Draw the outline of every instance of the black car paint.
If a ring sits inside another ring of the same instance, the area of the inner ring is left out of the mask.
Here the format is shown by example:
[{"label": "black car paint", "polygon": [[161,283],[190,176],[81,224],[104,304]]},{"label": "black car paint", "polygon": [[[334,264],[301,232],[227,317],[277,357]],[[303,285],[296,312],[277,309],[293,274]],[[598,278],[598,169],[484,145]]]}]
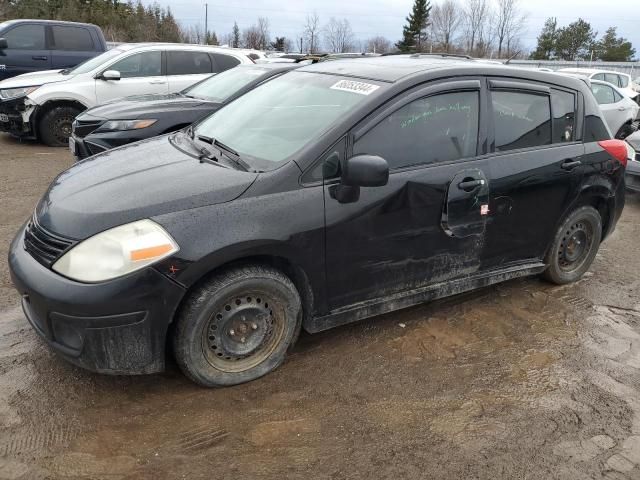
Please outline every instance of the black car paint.
[{"label": "black car paint", "polygon": [[[155,136],[174,131],[198,121],[215,112],[225,104],[230,102],[262,83],[300,66],[296,64],[274,64],[238,66],[234,69],[261,70],[263,73],[244,86],[223,102],[219,102],[189,97],[189,90],[207,81],[209,77],[177,94],[167,95],[146,95],[127,98],[94,107],[80,114],[74,123],[72,135],[76,145],[76,160],[80,160],[92,155],[117,147]],[[99,128],[109,120],[133,120],[150,118],[158,120],[151,126],[143,129],[119,131],[104,131]]]},{"label": "black car paint", "polygon": [[[45,29],[45,48],[41,50],[15,49],[10,45],[5,49],[0,49],[0,67],[0,81],[21,74],[45,70],[71,68],[88,59],[96,56],[106,51],[107,47],[106,41],[100,28],[96,25],[83,23],[43,20],[14,20],[0,24],[0,39],[4,37],[10,30],[22,25],[42,25]],[[61,50],[56,48],[51,31],[52,26],[83,28],[89,33],[92,41],[92,46],[79,51]]]},{"label": "black car paint", "polygon": [[[179,253],[147,269],[91,287],[105,297],[91,306],[82,300],[80,311],[88,317],[147,310],[154,337],[164,334],[182,295],[212,272],[236,262],[264,261],[283,269],[297,285],[304,302],[304,329],[314,332],[421,302],[545,270],[542,260],[562,219],[578,205],[586,203],[596,206],[603,217],[604,237],[613,230],[624,205],[624,169],[594,142],[608,138],[597,105],[582,83],[572,78],[465,62],[434,61],[420,70],[408,63],[397,68],[377,69],[389,83],[321,136],[297,153],[294,159],[260,174],[225,170],[223,166],[202,163],[172,147],[169,135],[93,157],[58,176],[36,210],[39,223],[52,232],[81,240],[110,227],[149,217],[164,227],[181,247]],[[588,119],[580,125],[583,141],[504,152],[494,152],[492,121],[481,122],[477,154],[474,158],[392,171],[387,186],[360,188],[356,202],[338,203],[339,179],[317,181],[308,175],[341,144],[349,157],[353,139],[372,126],[375,120],[412,95],[447,90],[452,79],[478,82],[482,99],[481,114],[486,116],[490,77],[556,85],[579,92],[579,113]],[[35,293],[44,322],[51,322],[51,312],[64,313],[75,308],[58,298],[85,291],[87,285],[71,282],[45,269],[22,251],[20,231],[9,254],[12,275],[19,290],[30,300]],[[125,284],[145,299],[153,285],[147,278],[159,273],[175,285],[175,297],[158,297],[149,304],[103,308],[110,294]],[[328,74],[376,77],[373,66],[360,60],[326,63],[307,69]],[[486,186],[468,195],[458,191],[452,179],[485,179]],[[488,198],[488,215],[480,215],[477,210],[476,194]],[[128,369],[136,374],[160,368],[158,357],[147,366]],[[582,162],[570,171],[561,167],[568,157]],[[83,351],[83,355],[104,357],[105,352]],[[163,314],[154,316],[158,302],[163,302]],[[85,366],[97,364],[93,359],[83,361]],[[103,365],[93,369],[110,370]],[[127,174],[116,173],[127,167]]]}]

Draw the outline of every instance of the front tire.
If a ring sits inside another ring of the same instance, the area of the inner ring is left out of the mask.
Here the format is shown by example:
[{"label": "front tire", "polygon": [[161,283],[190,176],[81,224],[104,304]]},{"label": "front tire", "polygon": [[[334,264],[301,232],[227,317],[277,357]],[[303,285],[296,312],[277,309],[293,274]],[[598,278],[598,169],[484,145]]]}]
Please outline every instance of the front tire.
[{"label": "front tire", "polygon": [[545,258],[545,263],[549,266],[542,276],[550,282],[561,285],[577,281],[588,270],[596,256],[601,241],[602,229],[602,220],[597,210],[589,206],[583,206],[574,211],[566,218],[556,234],[554,241]]},{"label": "front tire", "polygon": [[72,124],[77,115],[82,112],[78,109],[71,106],[59,106],[53,108],[45,113],[42,117],[39,123],[39,135],[42,142],[49,146],[56,147],[67,146],[69,141],[69,137],[72,131]]},{"label": "front tire", "polygon": [[178,364],[185,375],[195,382],[206,387],[230,386],[254,380],[276,369],[284,360],[288,349],[297,337],[301,324],[301,303],[299,293],[289,278],[279,271],[271,268],[256,265],[229,270],[215,276],[194,291],[187,300],[178,317],[173,341],[174,353]]}]

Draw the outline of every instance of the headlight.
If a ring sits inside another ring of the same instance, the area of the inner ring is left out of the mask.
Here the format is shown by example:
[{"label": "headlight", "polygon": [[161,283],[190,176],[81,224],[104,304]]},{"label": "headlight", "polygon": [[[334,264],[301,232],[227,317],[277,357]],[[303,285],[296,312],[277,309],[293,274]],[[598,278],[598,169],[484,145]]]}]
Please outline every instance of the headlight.
[{"label": "headlight", "polygon": [[165,258],[173,254],[179,250],[178,245],[163,228],[151,220],[145,219],[113,228],[100,233],[79,243],[61,257],[52,267],[54,271],[72,279],[83,282],[97,282],[109,280],[136,271]]},{"label": "headlight", "polygon": [[147,128],[158,121],[155,119],[143,119],[141,120],[117,120],[109,121],[102,125],[99,129],[101,131],[114,131],[131,130]]},{"label": "headlight", "polygon": [[38,86],[32,86],[30,87],[22,87],[18,88],[4,89],[0,90],[0,98],[5,99],[10,99],[28,95],[40,87]]}]

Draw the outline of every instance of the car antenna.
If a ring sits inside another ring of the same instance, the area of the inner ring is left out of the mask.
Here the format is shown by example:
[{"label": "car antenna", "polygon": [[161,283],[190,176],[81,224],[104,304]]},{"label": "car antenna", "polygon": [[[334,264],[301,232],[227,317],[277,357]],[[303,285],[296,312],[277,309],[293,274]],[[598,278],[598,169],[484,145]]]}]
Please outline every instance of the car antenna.
[{"label": "car antenna", "polygon": [[509,58],[505,63],[505,65],[511,64],[509,63],[518,56],[520,55],[521,51],[519,50]]}]

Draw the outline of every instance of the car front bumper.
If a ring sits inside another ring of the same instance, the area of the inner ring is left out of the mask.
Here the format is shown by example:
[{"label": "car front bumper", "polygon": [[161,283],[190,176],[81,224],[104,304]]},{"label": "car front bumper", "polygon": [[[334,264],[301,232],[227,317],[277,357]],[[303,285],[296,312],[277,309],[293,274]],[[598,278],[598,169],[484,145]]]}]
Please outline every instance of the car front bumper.
[{"label": "car front bumper", "polygon": [[31,120],[33,117],[33,113],[38,106],[29,101],[27,97],[20,97],[15,99],[0,100],[0,132],[4,132],[21,137],[31,137],[35,136],[35,132],[33,124]]},{"label": "car front bumper", "polygon": [[67,360],[81,367],[95,372],[115,374],[144,374],[164,371],[166,334],[177,307],[185,292],[184,288],[153,268],[148,268],[111,281],[94,284],[84,284],[67,279],[37,262],[24,248],[24,227],[14,239],[9,252],[9,264],[12,281],[22,297],[22,306],[26,317],[34,329],[50,346]]}]

